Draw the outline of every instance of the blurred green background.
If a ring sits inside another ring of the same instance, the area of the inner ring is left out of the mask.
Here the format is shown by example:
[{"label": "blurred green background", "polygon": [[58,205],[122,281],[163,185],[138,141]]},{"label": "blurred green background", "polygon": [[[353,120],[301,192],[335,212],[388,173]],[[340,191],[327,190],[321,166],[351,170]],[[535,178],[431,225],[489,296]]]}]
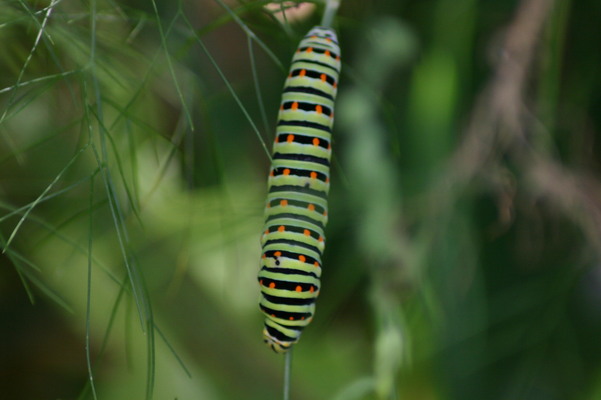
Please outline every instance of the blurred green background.
[{"label": "blurred green background", "polygon": [[[601,5],[600,1],[344,0],[335,21],[344,60],[336,113],[330,210],[321,294],[316,316],[293,351],[291,399],[533,400],[601,399],[601,233],[600,136],[601,122]],[[290,57],[303,34],[321,18],[322,4],[289,9],[283,17],[265,1],[46,1],[0,0],[0,244],[0,399],[282,399],[283,358],[263,346],[256,279],[270,149],[278,104]]]}]

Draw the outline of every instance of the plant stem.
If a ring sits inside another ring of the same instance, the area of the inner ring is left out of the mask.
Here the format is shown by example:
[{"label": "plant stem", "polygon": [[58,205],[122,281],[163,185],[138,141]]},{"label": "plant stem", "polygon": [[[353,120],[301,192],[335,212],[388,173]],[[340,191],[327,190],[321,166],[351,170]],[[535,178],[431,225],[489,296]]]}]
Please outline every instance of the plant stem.
[{"label": "plant stem", "polygon": [[285,354],[284,379],[283,396],[283,400],[289,400],[290,398],[290,385],[291,369],[292,351],[291,349]]},{"label": "plant stem", "polygon": [[328,27],[330,27],[334,18],[335,14],[336,14],[341,2],[341,0],[327,0],[326,6],[323,17],[321,22],[321,26]]}]

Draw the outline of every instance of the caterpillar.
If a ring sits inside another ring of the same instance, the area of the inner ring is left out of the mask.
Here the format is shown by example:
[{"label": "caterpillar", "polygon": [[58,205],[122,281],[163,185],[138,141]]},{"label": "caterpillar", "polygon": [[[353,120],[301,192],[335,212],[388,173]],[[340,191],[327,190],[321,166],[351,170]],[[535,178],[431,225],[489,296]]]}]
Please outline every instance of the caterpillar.
[{"label": "caterpillar", "polygon": [[302,39],[292,59],[290,70],[283,89],[272,156],[272,163],[268,180],[268,193],[265,210],[265,222],[261,239],[262,251],[261,267],[258,277],[261,290],[260,309],[265,315],[263,334],[265,343],[277,353],[284,353],[299,340],[302,331],[312,320],[315,308],[315,302],[320,290],[321,260],[325,245],[324,230],[328,219],[327,202],[330,180],[331,135],[334,117],[334,106],[340,69],[340,52],[335,31],[328,27],[316,26]]}]

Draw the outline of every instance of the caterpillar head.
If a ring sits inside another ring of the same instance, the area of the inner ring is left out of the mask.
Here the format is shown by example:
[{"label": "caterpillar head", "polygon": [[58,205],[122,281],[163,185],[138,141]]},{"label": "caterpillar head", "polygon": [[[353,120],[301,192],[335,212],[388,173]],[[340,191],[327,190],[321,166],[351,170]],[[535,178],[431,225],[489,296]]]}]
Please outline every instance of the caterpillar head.
[{"label": "caterpillar head", "polygon": [[264,341],[273,351],[279,354],[286,353],[292,346],[293,342],[283,342],[273,337],[268,333],[267,329],[263,330]]},{"label": "caterpillar head", "polygon": [[337,43],[337,36],[335,32],[332,28],[323,27],[319,26],[315,26],[307,33],[306,37],[315,37],[313,36],[323,39],[327,39],[335,43]]}]

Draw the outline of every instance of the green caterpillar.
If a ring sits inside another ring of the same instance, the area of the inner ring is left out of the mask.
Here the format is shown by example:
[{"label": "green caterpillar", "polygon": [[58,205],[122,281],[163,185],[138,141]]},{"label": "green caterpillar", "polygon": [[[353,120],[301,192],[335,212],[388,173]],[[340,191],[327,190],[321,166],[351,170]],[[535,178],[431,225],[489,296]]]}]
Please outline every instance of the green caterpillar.
[{"label": "green caterpillar", "polygon": [[331,150],[331,137],[334,115],[334,106],[340,69],[340,52],[335,31],[331,28],[316,26],[301,41],[292,61],[290,72],[284,86],[278,120],[268,187],[264,231],[262,238],[262,253],[261,268],[258,277],[261,289],[260,309],[266,315],[263,333],[265,342],[277,353],[285,352],[298,341],[303,329],[313,318],[316,299],[320,291],[321,259],[325,246],[324,230],[327,223],[327,197],[329,189],[329,174]]}]

